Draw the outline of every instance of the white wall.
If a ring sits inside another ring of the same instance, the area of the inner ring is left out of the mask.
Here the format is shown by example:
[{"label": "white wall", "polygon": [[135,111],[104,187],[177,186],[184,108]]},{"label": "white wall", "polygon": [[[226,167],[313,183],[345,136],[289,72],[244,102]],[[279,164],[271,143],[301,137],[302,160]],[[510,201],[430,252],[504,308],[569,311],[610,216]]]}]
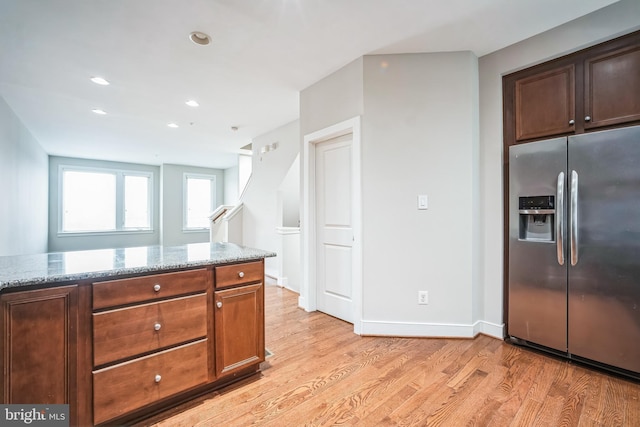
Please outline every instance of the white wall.
[{"label": "white wall", "polygon": [[502,75],[560,56],[640,28],[640,0],[622,0],[621,1],[581,18],[481,58],[479,62],[480,92],[480,165],[481,201],[480,207],[481,219],[481,250],[482,258],[481,269],[484,297],[483,318],[488,322],[499,324],[503,323],[503,254],[502,173]]},{"label": "white wall", "polygon": [[224,170],[224,200],[221,200],[219,204],[232,205],[236,205],[239,201],[239,167],[235,166]]},{"label": "white wall", "polygon": [[[362,116],[362,147],[363,237],[363,314],[362,333],[367,334],[472,336],[481,303],[473,300],[478,284],[478,243],[476,210],[478,201],[478,101],[477,58],[470,52],[365,56],[301,92],[301,133],[305,135],[357,116]],[[430,209],[417,211],[418,194],[428,194]],[[418,290],[429,290],[430,305],[417,305]],[[301,164],[302,174],[307,165]]]},{"label": "white wall", "polygon": [[193,243],[206,242],[210,241],[210,233],[209,229],[201,231],[183,231],[183,179],[184,173],[192,173],[216,176],[216,206],[224,203],[224,170],[180,165],[162,164],[161,169],[161,232],[160,243],[164,246],[172,246]]},{"label": "white wall", "polygon": [[[300,152],[303,153],[303,136],[363,114],[363,58],[361,57],[332,74],[300,92]],[[301,170],[305,166],[301,165]]]},{"label": "white wall", "polygon": [[0,256],[39,253],[47,252],[48,206],[48,155],[0,96],[0,200]]},{"label": "white wall", "polygon": [[300,156],[298,154],[290,166],[278,189],[278,225],[284,227],[299,227],[300,223]]},{"label": "white wall", "polygon": [[[300,133],[298,121],[294,121],[259,137],[255,138],[252,142],[254,152],[251,178],[242,198],[243,206],[243,243],[247,246],[278,252],[279,246],[279,238],[275,228],[282,224],[278,214],[278,189],[299,152],[299,141]],[[274,274],[277,270],[277,259],[268,257],[265,261],[265,268],[268,274]],[[278,149],[260,154],[260,150],[263,146],[278,142]]]},{"label": "white wall", "polygon": [[[477,256],[474,234],[477,170],[477,58],[469,52],[364,56],[364,114],[362,140],[363,226],[363,333],[383,333],[405,335],[473,335],[474,307],[473,294],[477,281],[473,267]],[[428,195],[429,210],[417,210],[418,194]],[[429,305],[417,305],[418,290],[428,290]]]}]

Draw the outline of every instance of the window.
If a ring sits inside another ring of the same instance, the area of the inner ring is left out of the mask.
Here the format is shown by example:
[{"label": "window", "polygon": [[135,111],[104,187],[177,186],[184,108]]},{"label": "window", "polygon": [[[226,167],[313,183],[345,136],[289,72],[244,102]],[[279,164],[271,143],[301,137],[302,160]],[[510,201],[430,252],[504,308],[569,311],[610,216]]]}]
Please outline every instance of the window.
[{"label": "window", "polygon": [[198,229],[209,228],[209,216],[216,206],[216,176],[191,174],[186,173],[184,176],[184,229]]},{"label": "window", "polygon": [[240,154],[238,159],[239,161],[239,198],[242,198],[243,193],[247,186],[252,173],[252,157],[249,155],[244,155]]},{"label": "window", "polygon": [[151,230],[152,226],[151,203],[152,173],[132,171],[65,166],[61,166],[60,173],[61,208],[59,231],[63,233],[79,233],[141,231]]}]

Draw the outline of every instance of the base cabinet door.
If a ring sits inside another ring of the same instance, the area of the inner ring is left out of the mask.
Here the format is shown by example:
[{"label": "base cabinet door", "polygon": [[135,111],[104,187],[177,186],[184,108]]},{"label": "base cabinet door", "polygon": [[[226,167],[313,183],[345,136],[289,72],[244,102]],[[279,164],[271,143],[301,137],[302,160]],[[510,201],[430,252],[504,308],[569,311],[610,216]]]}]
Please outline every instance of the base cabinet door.
[{"label": "base cabinet door", "polygon": [[265,352],[264,347],[264,289],[261,283],[218,291],[214,292],[215,308],[215,315],[216,373],[218,377],[230,375],[247,367],[264,361]]},{"label": "base cabinet door", "polygon": [[[50,289],[27,291],[4,294],[0,297],[1,311],[1,325],[3,336],[1,343],[2,365],[2,388],[0,392],[0,401],[5,404],[75,404],[77,400],[76,369],[77,365],[78,323],[78,287],[74,285]],[[74,414],[71,410],[71,423],[74,424]]]}]

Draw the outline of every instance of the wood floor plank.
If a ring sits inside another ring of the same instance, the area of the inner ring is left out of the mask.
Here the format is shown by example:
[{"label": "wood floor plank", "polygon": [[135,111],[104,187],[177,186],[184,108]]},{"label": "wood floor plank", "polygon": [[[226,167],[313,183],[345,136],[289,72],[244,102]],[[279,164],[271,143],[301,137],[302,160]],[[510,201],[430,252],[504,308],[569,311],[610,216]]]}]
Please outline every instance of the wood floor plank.
[{"label": "wood floor plank", "polygon": [[629,382],[625,382],[626,384],[625,400],[627,404],[625,411],[624,425],[633,426],[640,426],[640,387],[637,387],[636,384]]},{"label": "wood floor plank", "polygon": [[213,392],[142,422],[138,426],[174,427],[245,426],[327,426],[331,425],[384,426],[607,426],[640,426],[640,383],[503,342],[481,334],[474,339],[422,339],[356,336],[352,325],[318,312],[308,313],[297,307],[297,294],[269,284],[265,289],[266,347],[274,353],[262,366],[262,373],[218,391]]}]

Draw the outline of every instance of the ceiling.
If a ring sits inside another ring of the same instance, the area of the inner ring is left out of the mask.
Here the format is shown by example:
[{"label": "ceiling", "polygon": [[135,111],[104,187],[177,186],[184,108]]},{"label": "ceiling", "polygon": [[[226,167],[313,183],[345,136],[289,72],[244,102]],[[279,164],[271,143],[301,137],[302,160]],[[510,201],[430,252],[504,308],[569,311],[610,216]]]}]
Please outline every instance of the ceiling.
[{"label": "ceiling", "polygon": [[[237,155],[252,139],[299,118],[298,92],[362,55],[470,50],[480,57],[615,2],[610,0],[155,0],[0,0],[0,95],[49,154],[74,157],[151,164],[173,163],[226,169],[237,164]],[[213,40],[207,47],[194,44],[187,36],[194,30],[209,34]],[[112,84],[102,87],[88,80],[94,76],[104,77]],[[188,99],[198,100],[199,108],[184,105]],[[95,108],[105,110],[106,116],[92,113]],[[167,127],[171,121],[180,127]]]}]

